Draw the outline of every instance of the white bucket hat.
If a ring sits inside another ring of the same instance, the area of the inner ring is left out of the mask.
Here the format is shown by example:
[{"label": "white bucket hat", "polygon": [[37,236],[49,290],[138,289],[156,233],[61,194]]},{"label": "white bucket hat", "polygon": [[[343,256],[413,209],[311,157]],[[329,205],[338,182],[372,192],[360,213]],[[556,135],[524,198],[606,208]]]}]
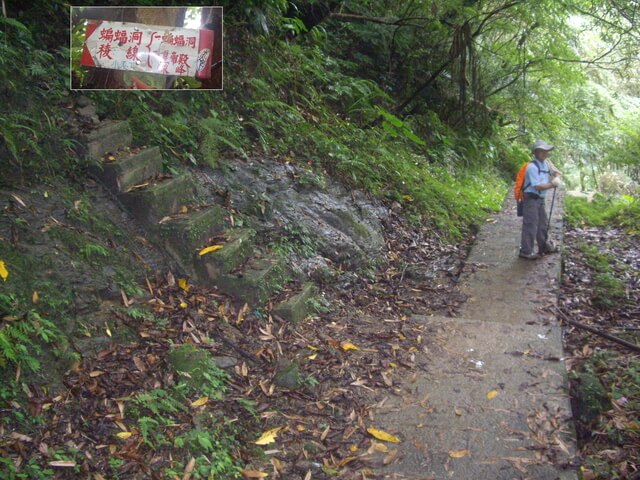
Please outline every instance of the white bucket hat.
[{"label": "white bucket hat", "polygon": [[541,140],[536,140],[533,144],[530,151],[534,152],[539,149],[542,150],[546,151],[550,151],[556,148],[552,145],[546,143],[545,141]]}]

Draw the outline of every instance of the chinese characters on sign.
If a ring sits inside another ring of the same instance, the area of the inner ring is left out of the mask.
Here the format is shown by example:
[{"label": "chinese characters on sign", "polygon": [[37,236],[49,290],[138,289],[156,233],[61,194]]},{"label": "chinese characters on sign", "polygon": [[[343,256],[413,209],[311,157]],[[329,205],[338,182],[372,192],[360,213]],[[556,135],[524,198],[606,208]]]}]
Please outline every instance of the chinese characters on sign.
[{"label": "chinese characters on sign", "polygon": [[89,21],[81,61],[81,65],[103,68],[170,75],[189,76],[199,78],[209,78],[213,45],[213,32],[209,30],[201,30],[108,21]]}]

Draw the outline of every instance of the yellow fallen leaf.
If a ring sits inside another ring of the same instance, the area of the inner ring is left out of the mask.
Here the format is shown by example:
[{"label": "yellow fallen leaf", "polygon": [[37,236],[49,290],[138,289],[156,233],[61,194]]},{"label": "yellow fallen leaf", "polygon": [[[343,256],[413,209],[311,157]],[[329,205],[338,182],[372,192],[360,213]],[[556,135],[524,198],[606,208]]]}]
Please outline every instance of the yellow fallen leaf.
[{"label": "yellow fallen leaf", "polygon": [[188,211],[188,207],[186,206],[182,206],[180,209],[180,213],[187,213]]},{"label": "yellow fallen leaf", "polygon": [[246,478],[264,478],[268,476],[268,473],[259,471],[249,470],[241,470],[242,475]]},{"label": "yellow fallen leaf", "polygon": [[127,439],[131,437],[132,436],[132,432],[128,431],[123,431],[125,432],[119,432],[116,436],[121,439]]},{"label": "yellow fallen leaf", "polygon": [[96,370],[89,372],[89,376],[92,378],[94,378],[104,374],[105,372],[97,370]]},{"label": "yellow fallen leaf", "polygon": [[354,444],[352,444],[349,448],[350,452],[356,452],[358,450],[358,446]]},{"label": "yellow fallen leaf", "polygon": [[306,357],[309,358],[307,359],[314,360],[317,356],[319,354],[315,353]]},{"label": "yellow fallen leaf", "polygon": [[116,161],[116,159],[113,155],[109,155],[107,158],[108,161]]},{"label": "yellow fallen leaf", "polygon": [[6,281],[9,275],[9,273],[7,269],[4,261],[0,260],[0,277],[5,281]]},{"label": "yellow fallen leaf", "polygon": [[275,443],[275,439],[277,435],[277,434],[282,428],[283,427],[278,427],[264,432],[257,441],[254,442],[255,444],[260,445],[264,445],[272,443]]},{"label": "yellow fallen leaf", "polygon": [[107,336],[112,337],[112,332],[111,332],[107,323],[105,323],[105,331],[107,335]]},{"label": "yellow fallen leaf", "polygon": [[185,309],[189,306],[188,305],[186,302],[182,301],[179,306],[184,309]]},{"label": "yellow fallen leaf", "polygon": [[32,295],[32,301],[34,304],[38,303],[39,299],[39,295],[37,291],[34,291]]},{"label": "yellow fallen leaf", "polygon": [[306,427],[302,425],[297,425],[296,429],[299,431],[305,431],[306,429]]},{"label": "yellow fallen leaf", "polygon": [[221,245],[214,245],[212,246],[206,247],[201,250],[200,249],[199,255],[202,256],[208,253],[217,251],[223,248],[223,246]]},{"label": "yellow fallen leaf", "polygon": [[457,416],[462,416],[463,414],[463,410],[460,408],[455,406],[454,411]]},{"label": "yellow fallen leaf", "polygon": [[341,347],[344,351],[355,350],[359,350],[361,349],[352,343],[348,342],[343,342],[341,343]]},{"label": "yellow fallen leaf", "polygon": [[307,345],[307,349],[308,348],[315,351],[321,350],[319,348],[312,345]]},{"label": "yellow fallen leaf", "polygon": [[178,281],[178,286],[184,291],[188,293],[190,288],[190,285],[189,285],[187,280],[183,278],[180,278]]},{"label": "yellow fallen leaf", "polygon": [[497,390],[493,390],[489,392],[488,391],[487,396],[486,394],[487,399],[491,400],[497,396],[498,396],[499,392]]},{"label": "yellow fallen leaf", "polygon": [[384,431],[373,428],[369,428],[368,427],[367,432],[377,439],[389,442],[396,443],[400,442],[399,438]]},{"label": "yellow fallen leaf", "polygon": [[205,396],[198,399],[193,402],[190,403],[191,407],[196,408],[206,404],[208,402],[209,398],[208,396]]},{"label": "yellow fallen leaf", "polygon": [[470,455],[470,451],[467,449],[463,450],[453,450],[448,452],[449,456],[452,458],[462,458]]},{"label": "yellow fallen leaf", "polygon": [[385,444],[376,442],[371,442],[373,443],[372,447],[373,451],[384,453],[388,453],[389,451],[389,446],[388,448]]}]

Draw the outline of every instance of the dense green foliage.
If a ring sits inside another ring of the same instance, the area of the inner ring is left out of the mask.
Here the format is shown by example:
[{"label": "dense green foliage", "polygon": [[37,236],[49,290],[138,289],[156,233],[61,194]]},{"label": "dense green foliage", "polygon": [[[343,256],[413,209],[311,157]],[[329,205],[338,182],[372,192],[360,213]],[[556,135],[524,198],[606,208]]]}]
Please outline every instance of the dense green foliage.
[{"label": "dense green foliage", "polygon": [[[493,177],[511,178],[513,167],[526,157],[526,145],[538,136],[559,144],[555,161],[566,164],[568,182],[588,189],[599,185],[598,177],[612,165],[637,178],[637,83],[633,80],[638,61],[629,55],[638,40],[628,33],[634,27],[633,2],[593,5],[576,0],[559,4],[549,1],[527,4],[516,2],[478,4],[452,0],[435,5],[418,2],[337,1],[304,3],[281,0],[226,2],[226,92],[165,95],[160,98],[140,93],[102,93],[95,97],[103,114],[134,118],[138,140],[162,144],[168,155],[182,162],[215,165],[222,150],[241,157],[251,154],[277,154],[283,159],[312,163],[318,169],[390,199],[410,204],[416,214],[438,218],[436,223],[455,235],[478,218],[482,208],[497,206],[491,196],[505,187]],[[0,125],[5,147],[22,180],[73,171],[82,161],[74,156],[74,139],[59,128],[65,113],[50,100],[62,95],[68,79],[59,72],[62,59],[69,59],[68,49],[42,49],[65,20],[39,31],[38,40],[29,33],[28,23],[37,21],[45,7],[38,2],[30,7],[16,8],[16,18],[5,19],[3,36],[9,84],[13,89],[45,78],[50,109],[33,115],[8,103]],[[26,49],[33,61],[31,69],[19,69],[19,56]],[[38,89],[30,89],[20,97],[42,96]],[[479,189],[467,180],[472,176],[485,186]],[[55,1],[47,8],[61,11],[63,3]],[[452,199],[453,211],[440,217]]]},{"label": "dense green foliage", "polygon": [[50,51],[42,49],[29,27],[15,19],[0,17],[0,94],[5,100],[0,102],[0,157],[4,158],[0,184],[7,184],[54,175],[61,169],[70,171],[76,162],[73,158],[74,139],[61,134],[61,126],[64,122],[65,114],[61,106],[61,99],[68,95],[68,78],[66,68],[67,49],[63,47]]},{"label": "dense green foliage", "polygon": [[612,196],[596,195],[592,203],[582,198],[569,197],[565,199],[565,219],[573,226],[591,226],[610,227],[621,226],[627,228],[630,233],[637,234],[640,232],[640,202],[634,197],[625,195],[619,196]]}]

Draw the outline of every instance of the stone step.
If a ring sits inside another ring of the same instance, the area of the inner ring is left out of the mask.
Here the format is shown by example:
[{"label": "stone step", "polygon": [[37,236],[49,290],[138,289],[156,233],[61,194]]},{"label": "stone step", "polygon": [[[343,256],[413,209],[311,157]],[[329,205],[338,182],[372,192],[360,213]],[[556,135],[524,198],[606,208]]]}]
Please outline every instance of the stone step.
[{"label": "stone step", "polygon": [[98,166],[91,168],[92,173],[110,190],[115,193],[124,193],[130,188],[140,183],[149,178],[162,172],[162,158],[159,147],[151,147],[134,154],[123,153],[121,158],[117,158],[118,154],[116,152],[116,160],[112,162],[106,161]]},{"label": "stone step", "polygon": [[132,141],[132,134],[128,121],[120,121],[108,120],[103,122],[95,129],[88,134],[86,138],[87,146],[87,151],[88,157],[96,160],[100,159],[106,152],[114,152],[122,148],[130,146]]},{"label": "stone step", "polygon": [[187,273],[191,275],[196,275],[195,266],[199,261],[198,251],[212,243],[212,238],[224,231],[227,226],[225,218],[226,212],[221,206],[215,205],[185,214],[173,215],[170,220],[159,225],[158,232],[161,244]]},{"label": "stone step", "polygon": [[253,239],[255,235],[255,231],[243,228],[234,228],[226,231],[224,241],[216,243],[224,247],[220,250],[200,256],[196,255],[195,266],[198,279],[204,283],[216,283],[223,275],[229,273],[240,265],[253,254],[254,246]]},{"label": "stone step", "polygon": [[263,305],[271,296],[279,290],[287,279],[289,275],[287,267],[281,262],[275,259],[259,258],[261,259],[253,259],[240,273],[224,274],[216,280],[216,285],[221,291],[239,299],[242,303],[246,303],[252,308]]},{"label": "stone step", "polygon": [[274,308],[272,313],[290,322],[296,323],[302,321],[313,312],[313,309],[309,302],[318,292],[317,286],[312,283],[307,283],[302,288],[300,292],[292,296],[279,304]]},{"label": "stone step", "polygon": [[165,180],[146,188],[141,188],[120,194],[119,198],[133,216],[148,227],[155,228],[160,220],[167,216],[177,213],[181,207],[193,203],[196,195],[196,188],[192,176],[185,174]]}]

